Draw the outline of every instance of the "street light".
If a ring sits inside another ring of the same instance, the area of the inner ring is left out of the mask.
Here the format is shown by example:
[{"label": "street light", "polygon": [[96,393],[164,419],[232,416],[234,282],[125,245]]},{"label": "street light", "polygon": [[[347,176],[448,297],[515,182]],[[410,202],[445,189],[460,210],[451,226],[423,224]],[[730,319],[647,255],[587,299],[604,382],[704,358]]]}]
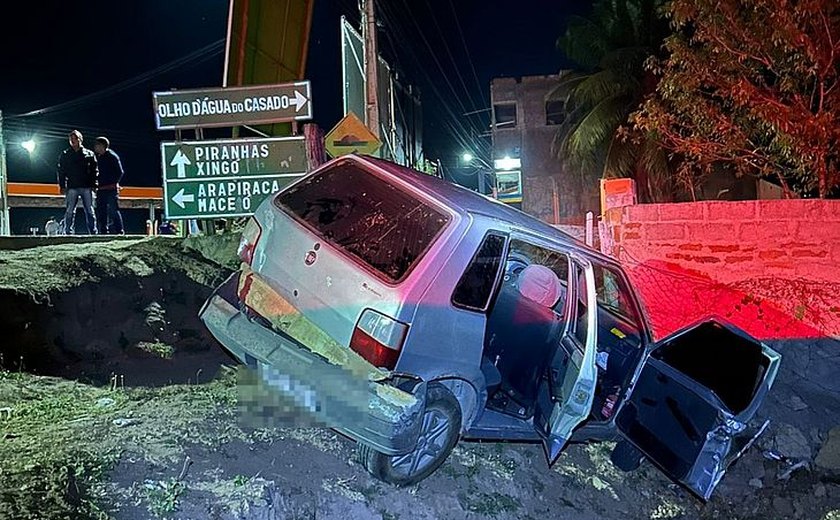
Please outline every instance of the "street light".
[{"label": "street light", "polygon": [[463,162],[468,164],[472,162],[474,158],[474,156],[469,152],[464,152],[462,156],[462,158]]},{"label": "street light", "polygon": [[33,139],[29,139],[21,143],[21,145],[29,154],[33,153],[36,147],[36,143]]},{"label": "street light", "polygon": [[506,156],[501,159],[494,159],[494,166],[496,170],[513,170],[521,168],[521,160],[518,158],[511,158],[510,156]]}]

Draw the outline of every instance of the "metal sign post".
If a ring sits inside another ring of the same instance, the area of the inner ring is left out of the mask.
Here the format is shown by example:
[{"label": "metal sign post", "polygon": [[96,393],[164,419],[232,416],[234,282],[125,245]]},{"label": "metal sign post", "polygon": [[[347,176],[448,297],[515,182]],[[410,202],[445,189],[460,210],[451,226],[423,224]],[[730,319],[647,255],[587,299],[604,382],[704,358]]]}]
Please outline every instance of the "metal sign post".
[{"label": "metal sign post", "polygon": [[311,85],[309,81],[297,82],[277,85],[166,91],[153,93],[153,99],[157,130],[190,129],[212,127],[231,127],[246,124],[256,125],[312,119]]},{"label": "metal sign post", "polygon": [[265,198],[288,185],[305,174],[308,168],[305,141],[303,137],[257,138],[161,143],[161,152],[164,183],[164,206],[166,219],[220,218],[251,215]]},{"label": "metal sign post", "polygon": [[7,189],[8,185],[8,174],[7,169],[5,145],[3,133],[3,118],[2,111],[0,111],[0,236],[10,236],[10,214],[9,210]]}]

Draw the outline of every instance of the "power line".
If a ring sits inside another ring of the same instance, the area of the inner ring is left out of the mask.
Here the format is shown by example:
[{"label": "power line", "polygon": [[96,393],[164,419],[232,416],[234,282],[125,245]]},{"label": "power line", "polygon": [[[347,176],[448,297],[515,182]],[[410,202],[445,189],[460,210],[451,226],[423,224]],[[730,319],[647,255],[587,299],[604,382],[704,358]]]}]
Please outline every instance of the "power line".
[{"label": "power line", "polygon": [[11,120],[7,126],[11,132],[53,139],[66,140],[71,130],[78,130],[85,135],[91,136],[106,135],[114,142],[118,142],[122,145],[140,146],[148,144],[144,134],[107,128],[82,125],[51,122],[44,122],[39,124],[37,128],[33,128],[31,125]]},{"label": "power line", "polygon": [[[448,87],[458,107],[454,109],[449,105],[448,98],[442,95],[437,86],[438,81],[432,80],[424,68],[420,67],[421,72],[427,76],[429,85],[440,100],[450,117],[455,122],[454,126],[461,129],[460,140],[468,142],[471,141],[468,131],[460,114],[467,111],[463,102],[448,75],[446,70],[441,63],[434,51],[432,47],[415,18],[411,17],[412,21],[414,25],[436,65],[444,81]],[[387,10],[383,8],[383,13],[391,26],[395,28],[397,26],[394,22],[395,16]],[[395,48],[406,49],[412,54],[417,62],[421,62],[411,46],[398,46],[394,45]],[[404,4],[408,10],[408,4],[403,0]],[[482,147],[482,142],[478,146]],[[409,32],[404,30],[403,33]],[[472,147],[477,145],[473,144]]]},{"label": "power line", "polygon": [[[474,99],[470,92],[462,75],[452,52],[447,42],[446,35],[438,22],[437,16],[430,3],[429,0],[426,0],[426,4],[430,12],[434,24],[441,36],[441,41],[453,65],[454,65],[457,76],[471,104],[473,110],[482,105],[480,103],[476,104]],[[479,88],[479,95],[481,91]]]},{"label": "power line", "polygon": [[[437,87],[438,81],[433,80],[425,68],[421,66],[418,71],[425,76],[429,86],[434,94],[439,98],[441,106],[448,117],[443,123],[449,127],[450,131],[457,142],[466,148],[474,150],[478,153],[489,156],[489,145],[482,141],[473,140],[471,133],[464,124],[464,118],[460,116],[464,111],[452,107],[447,97],[443,95]],[[454,88],[446,75],[446,72],[438,60],[437,65],[456,100],[463,110],[464,106]],[[411,46],[397,46],[388,30],[386,35],[394,48],[406,49],[418,64],[420,60]],[[388,25],[393,29],[397,28],[393,14],[389,11],[383,8],[383,15]],[[431,45],[426,41],[426,48],[434,55]],[[473,126],[473,132],[477,131]]]},{"label": "power line", "polygon": [[221,53],[224,47],[225,39],[221,39],[168,63],[134,77],[98,91],[55,105],[35,110],[22,114],[10,116],[8,120],[27,118],[65,111],[86,104],[104,97],[108,97],[143,83],[155,77],[169,72],[174,69],[197,64],[208,60]]},{"label": "power line", "polygon": [[467,45],[454,4],[452,0],[448,0],[450,5],[455,23],[463,46],[464,47],[466,56],[472,72],[472,74],[479,92],[483,92],[482,87],[477,75],[476,70]]},{"label": "power line", "polygon": [[[438,68],[447,85],[452,92],[455,99],[460,106],[462,112],[466,112],[467,110],[462,100],[458,94],[435,52],[425,35],[422,28],[417,20],[414,16],[410,16],[411,19],[417,31]],[[411,11],[409,4],[407,0],[402,0],[403,3],[407,12]]]}]

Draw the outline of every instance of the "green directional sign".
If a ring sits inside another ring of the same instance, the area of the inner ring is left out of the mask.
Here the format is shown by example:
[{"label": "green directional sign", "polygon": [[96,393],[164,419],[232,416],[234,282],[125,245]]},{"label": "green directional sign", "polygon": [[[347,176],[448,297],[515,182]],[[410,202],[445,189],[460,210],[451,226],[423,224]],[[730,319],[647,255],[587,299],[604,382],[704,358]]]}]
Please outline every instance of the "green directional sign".
[{"label": "green directional sign", "polygon": [[305,142],[303,137],[282,137],[208,141],[170,142],[161,143],[161,151],[164,188],[164,208],[167,219],[216,218],[252,215],[261,202],[270,195],[280,190],[306,173],[307,165]]},{"label": "green directional sign", "polygon": [[153,92],[153,99],[157,130],[165,130],[205,127],[227,127],[245,124],[262,124],[293,121],[312,118],[311,86],[309,80],[299,82],[273,85]]}]

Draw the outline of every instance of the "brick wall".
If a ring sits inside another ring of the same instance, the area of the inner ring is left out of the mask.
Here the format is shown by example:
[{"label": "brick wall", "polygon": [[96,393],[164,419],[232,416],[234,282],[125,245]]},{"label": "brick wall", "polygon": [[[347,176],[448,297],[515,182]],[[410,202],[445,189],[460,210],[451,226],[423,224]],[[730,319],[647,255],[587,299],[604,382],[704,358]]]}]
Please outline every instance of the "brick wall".
[{"label": "brick wall", "polygon": [[753,201],[638,205],[609,209],[605,217],[606,249],[626,266],[643,294],[659,336],[707,314],[720,314],[760,337],[840,336],[840,200],[761,200]]}]

